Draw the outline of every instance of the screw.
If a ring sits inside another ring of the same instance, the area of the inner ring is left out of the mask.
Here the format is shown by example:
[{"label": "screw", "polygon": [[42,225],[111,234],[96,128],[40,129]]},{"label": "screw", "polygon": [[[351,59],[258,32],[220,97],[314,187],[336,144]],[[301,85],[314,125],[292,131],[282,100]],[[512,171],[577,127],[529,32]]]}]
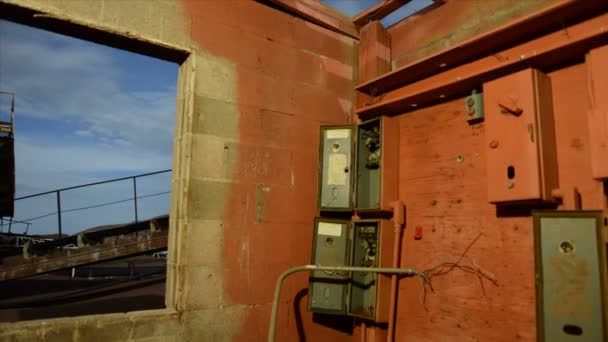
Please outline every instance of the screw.
[{"label": "screw", "polygon": [[510,181],[507,183],[507,187],[510,189],[514,187],[514,182]]},{"label": "screw", "polygon": [[458,156],[457,154],[456,160],[458,163],[462,163],[464,161],[464,157],[463,156],[459,154]]},{"label": "screw", "polygon": [[499,142],[497,140],[493,140],[489,143],[489,147],[493,149],[495,149],[499,146]]}]

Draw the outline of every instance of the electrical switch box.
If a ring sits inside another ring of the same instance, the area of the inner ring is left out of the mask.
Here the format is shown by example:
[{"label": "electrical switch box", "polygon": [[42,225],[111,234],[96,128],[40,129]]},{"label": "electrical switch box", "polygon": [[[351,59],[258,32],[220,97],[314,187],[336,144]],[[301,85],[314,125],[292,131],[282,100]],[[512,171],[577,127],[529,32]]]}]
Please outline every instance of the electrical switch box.
[{"label": "electrical switch box", "polygon": [[353,126],[322,126],[321,128],[319,184],[318,207],[320,211],[347,211],[352,210],[352,184],[353,180],[352,163],[353,151],[352,147],[353,143]]},{"label": "electrical switch box", "polygon": [[540,71],[533,69],[527,69],[483,84],[486,139],[486,152],[488,191],[488,200],[492,203],[517,202],[521,203],[536,202],[553,202],[551,191],[558,187],[557,161],[550,78]]},{"label": "electrical switch box", "polygon": [[398,124],[394,119],[387,117],[382,117],[364,122],[356,126],[321,126],[321,150],[319,176],[319,196],[318,206],[320,211],[346,211],[354,209],[358,211],[379,211],[388,210],[390,202],[398,198]]},{"label": "electrical switch box", "polygon": [[605,63],[608,59],[608,46],[604,46],[590,51],[586,58],[586,62],[588,73],[589,91],[589,95],[591,106],[587,116],[588,120],[590,147],[592,174],[595,179],[608,179],[608,147],[608,95],[608,68]]},{"label": "electrical switch box", "polygon": [[[387,322],[389,313],[390,287],[390,275],[365,272],[352,272],[348,310],[349,315],[378,322]],[[391,261],[393,248],[392,239],[392,232],[390,221],[384,220],[364,220],[353,222],[353,231],[351,259],[351,265],[359,267],[391,267]]]},{"label": "electrical switch box", "polygon": [[356,157],[355,207],[356,211],[376,211],[387,209],[392,201],[398,198],[398,124],[394,118],[382,117],[364,122],[357,126]]},{"label": "electrical switch box", "polygon": [[[348,221],[317,218],[315,224],[313,243],[312,264],[328,266],[390,267],[393,249],[391,223],[387,220],[362,220],[352,222]],[[335,272],[313,271],[309,280],[309,310],[313,312],[353,316],[378,322],[387,322],[390,292],[390,276],[366,272]]]},{"label": "electrical switch box", "polygon": [[[350,229],[350,222],[335,220],[317,218],[315,222],[313,242],[312,264],[327,266],[348,266],[350,262],[350,241],[349,237]],[[309,297],[309,310],[313,312],[335,314],[346,314],[348,286],[350,277],[348,273],[335,272],[313,271],[310,276]]]},{"label": "electrical switch box", "polygon": [[598,342],[607,340],[607,313],[605,309],[606,293],[606,245],[603,234],[603,216],[601,211],[594,212],[542,211],[533,213],[534,221],[537,321],[537,341],[542,342],[562,342],[575,341]]}]

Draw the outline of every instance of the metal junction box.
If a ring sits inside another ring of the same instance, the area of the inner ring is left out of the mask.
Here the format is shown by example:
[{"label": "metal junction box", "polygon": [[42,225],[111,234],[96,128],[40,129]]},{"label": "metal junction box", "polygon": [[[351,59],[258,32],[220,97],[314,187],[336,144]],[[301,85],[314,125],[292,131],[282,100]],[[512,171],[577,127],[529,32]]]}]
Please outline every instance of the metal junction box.
[{"label": "metal junction box", "polygon": [[396,120],[388,117],[382,117],[364,122],[357,126],[356,157],[355,207],[356,211],[375,211],[389,208],[390,202],[398,198],[398,128]]},{"label": "metal junction box", "polygon": [[[350,249],[351,245],[349,236],[351,227],[350,222],[335,220],[316,218],[315,223],[313,241],[312,264],[328,266],[345,266],[349,265],[350,259]],[[313,271],[310,276],[309,297],[309,310],[313,312],[335,314],[346,314],[348,288],[350,276],[348,273],[336,273],[320,271]]]},{"label": "metal junction box", "polygon": [[575,341],[596,342],[605,341],[608,337],[606,333],[606,312],[605,308],[606,292],[606,245],[602,231],[603,216],[601,212],[540,211],[534,213],[534,221],[537,311],[537,340],[543,342],[564,342]]},{"label": "metal junction box", "polygon": [[363,123],[357,126],[321,126],[318,208],[321,211],[350,211],[354,209],[358,211],[377,211],[389,209],[389,203],[398,197],[398,125],[393,119],[386,117],[380,117]]},{"label": "metal junction box", "polygon": [[[353,222],[318,218],[315,221],[312,264],[328,266],[386,267],[390,267],[393,249],[391,222],[387,220],[362,220]],[[320,313],[340,314],[352,316],[379,322],[387,322],[390,291],[390,276],[364,272],[347,272],[343,273],[315,271],[311,273],[309,284],[309,311]]]},{"label": "metal junction box", "polygon": [[588,121],[591,159],[592,173],[593,177],[597,179],[608,179],[608,147],[608,66],[606,62],[608,59],[608,46],[604,46],[590,51],[586,58],[586,63],[588,72],[589,88],[589,97],[591,101],[591,108],[588,113]]},{"label": "metal junction box", "polygon": [[485,83],[483,87],[487,153],[486,153],[488,188],[488,199],[490,203],[513,202],[527,202],[552,201],[551,191],[558,187],[557,161],[550,79],[540,71],[533,69],[528,69]]},{"label": "metal junction box", "polygon": [[352,210],[352,183],[353,179],[352,164],[353,151],[352,147],[353,143],[353,126],[321,126],[321,132],[319,174],[319,185],[318,206],[319,210],[334,211],[348,211]]}]

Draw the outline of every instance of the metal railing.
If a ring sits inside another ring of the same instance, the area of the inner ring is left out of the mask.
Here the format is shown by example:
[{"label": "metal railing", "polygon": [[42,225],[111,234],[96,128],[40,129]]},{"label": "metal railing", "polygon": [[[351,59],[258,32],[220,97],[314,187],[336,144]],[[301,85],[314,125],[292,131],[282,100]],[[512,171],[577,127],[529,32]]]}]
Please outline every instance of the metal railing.
[{"label": "metal railing", "polygon": [[[69,187],[15,198],[15,201],[18,201],[48,195],[54,194],[56,199],[56,211],[35,217],[20,220],[4,219],[0,222],[0,231],[3,231],[3,227],[8,222],[9,232],[10,234],[12,224],[17,223],[27,225],[26,234],[30,226],[33,221],[47,217],[57,215],[57,226],[58,238],[63,237],[63,231],[62,214],[65,213],[102,207],[120,203],[133,201],[133,215],[135,223],[139,223],[138,206],[138,199],[169,194],[171,191],[166,191],[142,196],[138,196],[137,189],[137,179],[150,176],[171,172],[171,169],[165,170],[108,180]],[[61,194],[72,190],[99,185],[123,181],[127,181],[132,180],[132,197],[125,199],[82,207],[70,209],[62,209]]]}]

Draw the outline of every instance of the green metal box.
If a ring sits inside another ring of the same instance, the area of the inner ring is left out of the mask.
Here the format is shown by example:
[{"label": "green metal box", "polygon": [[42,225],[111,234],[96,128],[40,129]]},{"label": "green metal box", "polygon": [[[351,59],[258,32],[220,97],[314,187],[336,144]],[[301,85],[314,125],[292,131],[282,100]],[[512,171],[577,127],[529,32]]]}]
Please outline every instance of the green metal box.
[{"label": "green metal box", "polygon": [[605,309],[606,279],[606,245],[602,227],[604,219],[601,211],[539,211],[533,213],[534,221],[537,309],[537,340],[544,342],[563,342],[576,341],[595,342],[606,341],[606,313]]}]

